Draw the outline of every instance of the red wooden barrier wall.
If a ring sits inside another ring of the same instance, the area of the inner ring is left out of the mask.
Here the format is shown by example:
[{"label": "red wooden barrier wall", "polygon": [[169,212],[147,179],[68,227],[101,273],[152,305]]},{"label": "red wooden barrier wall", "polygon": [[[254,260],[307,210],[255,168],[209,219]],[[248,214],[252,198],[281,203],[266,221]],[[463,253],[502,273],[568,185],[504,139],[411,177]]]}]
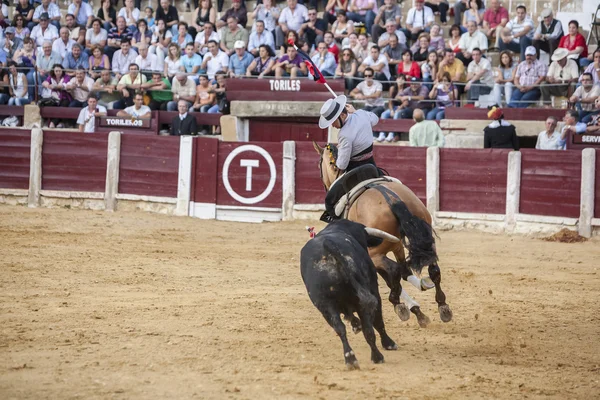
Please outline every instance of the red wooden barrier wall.
[{"label": "red wooden barrier wall", "polygon": [[194,156],[193,160],[191,198],[193,202],[216,204],[217,188],[218,156],[218,149],[220,141],[208,138],[194,138]]},{"label": "red wooden barrier wall", "polygon": [[[296,142],[296,149],[295,176],[295,202],[298,204],[323,204],[326,194],[320,177],[319,166],[319,155],[314,149],[313,144],[308,142]],[[320,141],[319,146],[325,146],[326,143]]]},{"label": "red wooden barrier wall", "polygon": [[169,197],[173,198],[177,197],[180,137],[169,136],[121,135],[121,147],[119,177],[119,193],[124,194],[146,195],[151,196]]},{"label": "red wooden barrier wall", "polygon": [[386,169],[390,175],[400,180],[416,194],[424,204],[426,201],[426,158],[427,148],[423,147],[385,146],[375,146],[374,152],[376,164],[380,167]]},{"label": "red wooden barrier wall", "polygon": [[580,214],[581,157],[581,151],[537,151],[533,149],[522,149],[520,213],[525,214],[569,217],[578,218]]},{"label": "red wooden barrier wall", "polygon": [[[240,202],[233,197],[225,186],[223,178],[224,163],[228,161],[228,155],[237,148],[244,146],[253,146],[245,143],[220,142],[218,150],[217,195],[217,205],[282,208],[282,169],[283,143],[260,143],[256,145],[268,152],[275,166],[276,174],[275,184],[264,200],[249,204]],[[268,189],[268,185],[271,177],[270,168],[266,158],[254,151],[245,150],[241,153],[229,159],[228,177],[232,191],[245,198],[253,198],[259,196]],[[253,168],[250,183],[250,191],[247,186],[248,168],[241,165],[242,160],[258,161],[258,166]]]},{"label": "red wooden barrier wall", "polygon": [[506,200],[507,168],[509,150],[475,149],[440,149],[440,187],[439,191],[440,201],[440,211],[505,214]]},{"label": "red wooden barrier wall", "polygon": [[0,188],[9,189],[28,189],[29,185],[30,153],[31,132],[24,130],[17,130],[13,131],[2,129],[0,132]]},{"label": "red wooden barrier wall", "polygon": [[66,132],[44,131],[42,154],[42,189],[47,190],[76,191],[105,192],[108,134],[85,134],[77,132]]},{"label": "red wooden barrier wall", "polygon": [[318,125],[318,118],[269,118],[249,118],[249,141],[274,142],[281,142],[290,140],[297,141],[317,141],[319,142],[327,140],[327,129],[321,129]]},{"label": "red wooden barrier wall", "polygon": [[600,218],[600,150],[596,150],[595,173],[595,195],[594,214],[594,218]]}]

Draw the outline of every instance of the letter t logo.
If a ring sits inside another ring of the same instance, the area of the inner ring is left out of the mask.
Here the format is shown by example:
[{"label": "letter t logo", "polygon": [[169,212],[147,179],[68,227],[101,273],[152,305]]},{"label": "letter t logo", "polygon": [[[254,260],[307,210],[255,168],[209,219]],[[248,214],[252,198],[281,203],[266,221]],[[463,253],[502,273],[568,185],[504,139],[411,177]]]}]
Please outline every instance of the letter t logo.
[{"label": "letter t logo", "polygon": [[259,165],[259,160],[253,160],[243,159],[239,162],[241,167],[246,167],[247,171],[246,172],[246,191],[249,191],[248,192],[252,190],[252,168],[260,166]]}]

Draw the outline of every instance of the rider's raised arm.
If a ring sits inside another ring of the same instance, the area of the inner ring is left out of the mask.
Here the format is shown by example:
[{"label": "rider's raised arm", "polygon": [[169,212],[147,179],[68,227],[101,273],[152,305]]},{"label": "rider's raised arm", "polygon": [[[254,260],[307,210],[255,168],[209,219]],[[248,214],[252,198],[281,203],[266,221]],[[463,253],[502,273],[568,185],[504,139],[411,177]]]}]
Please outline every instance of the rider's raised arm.
[{"label": "rider's raised arm", "polygon": [[352,149],[352,142],[342,135],[338,136],[338,153],[336,163],[336,165],[340,170],[345,171],[349,163],[351,155]]}]

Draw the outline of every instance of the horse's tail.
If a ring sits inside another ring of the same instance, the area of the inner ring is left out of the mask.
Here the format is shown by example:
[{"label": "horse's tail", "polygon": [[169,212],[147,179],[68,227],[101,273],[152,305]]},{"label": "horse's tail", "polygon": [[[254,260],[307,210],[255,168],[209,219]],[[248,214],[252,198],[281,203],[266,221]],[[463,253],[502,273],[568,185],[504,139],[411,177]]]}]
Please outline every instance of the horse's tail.
[{"label": "horse's tail", "polygon": [[399,232],[404,245],[407,249],[409,254],[407,261],[412,269],[418,272],[424,267],[435,263],[438,259],[435,247],[435,242],[431,225],[422,219],[412,214],[403,201],[399,200],[390,207],[392,211],[399,223]]}]

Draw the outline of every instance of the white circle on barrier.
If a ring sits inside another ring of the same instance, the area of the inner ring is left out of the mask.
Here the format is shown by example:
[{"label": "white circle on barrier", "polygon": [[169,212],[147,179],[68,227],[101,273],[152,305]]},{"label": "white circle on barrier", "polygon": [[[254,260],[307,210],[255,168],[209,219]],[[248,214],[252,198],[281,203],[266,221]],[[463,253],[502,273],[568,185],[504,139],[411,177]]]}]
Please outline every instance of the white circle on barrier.
[{"label": "white circle on barrier", "polygon": [[[276,166],[270,154],[264,149],[255,145],[242,145],[233,150],[224,161],[222,177],[225,188],[232,198],[241,203],[246,204],[255,204],[265,199],[272,191],[274,187],[276,179]],[[232,188],[228,176],[229,168],[233,159],[242,152],[255,152],[263,156],[263,157],[268,163],[270,171],[270,179],[266,189],[259,195],[251,198],[247,198],[240,195]]]}]

